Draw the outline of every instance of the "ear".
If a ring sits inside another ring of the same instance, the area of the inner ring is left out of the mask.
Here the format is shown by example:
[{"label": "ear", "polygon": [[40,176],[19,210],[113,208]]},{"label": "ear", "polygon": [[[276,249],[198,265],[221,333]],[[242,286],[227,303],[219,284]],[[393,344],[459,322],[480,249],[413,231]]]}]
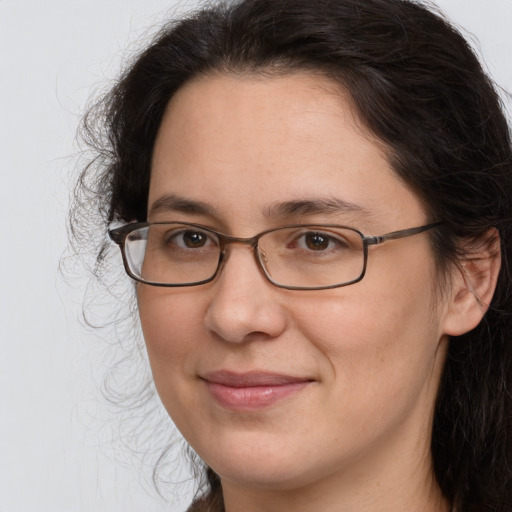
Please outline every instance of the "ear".
[{"label": "ear", "polygon": [[453,273],[446,314],[443,325],[445,334],[453,336],[459,336],[473,329],[480,323],[488,308],[494,294],[501,265],[500,239],[498,230],[494,228],[489,230],[476,240],[472,241],[463,248],[466,257],[456,265]]}]

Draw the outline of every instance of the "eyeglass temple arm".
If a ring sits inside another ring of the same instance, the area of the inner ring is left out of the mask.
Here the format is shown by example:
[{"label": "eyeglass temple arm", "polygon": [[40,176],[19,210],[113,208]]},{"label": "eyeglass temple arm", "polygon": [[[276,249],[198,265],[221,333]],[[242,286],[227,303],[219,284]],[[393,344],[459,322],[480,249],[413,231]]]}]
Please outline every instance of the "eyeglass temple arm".
[{"label": "eyeglass temple arm", "polygon": [[108,234],[110,238],[115,244],[120,245],[123,243],[123,238],[124,240],[125,235],[124,233],[117,230],[110,230],[109,229]]},{"label": "eyeglass temple arm", "polygon": [[438,226],[442,224],[442,221],[437,222],[418,227],[395,231],[393,232],[378,236],[366,236],[364,239],[367,245],[377,245],[382,243],[388,240],[392,240],[407,237],[424,232]]},{"label": "eyeglass temple arm", "polygon": [[132,223],[128,224],[109,230],[108,234],[111,240],[118,245],[122,245],[127,234],[135,229],[134,227],[142,228],[147,226],[149,224],[145,222],[141,222],[139,223]]}]

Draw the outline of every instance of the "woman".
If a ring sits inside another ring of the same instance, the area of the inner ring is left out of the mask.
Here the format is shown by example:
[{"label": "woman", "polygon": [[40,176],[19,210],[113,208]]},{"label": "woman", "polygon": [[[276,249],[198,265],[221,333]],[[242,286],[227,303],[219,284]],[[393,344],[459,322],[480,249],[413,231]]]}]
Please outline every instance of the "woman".
[{"label": "woman", "polygon": [[512,165],[509,131],[496,92],[463,38],[446,21],[414,2],[395,0],[247,0],[209,8],[165,28],[151,46],[141,54],[100,106],[105,111],[106,136],[95,189],[106,228],[121,223],[109,235],[122,249],[126,271],[136,282],[138,310],[155,383],[163,405],[188,442],[206,464],[209,486],[189,510],[211,511],[454,511],[511,510],[510,428],[511,308],[510,284]]}]

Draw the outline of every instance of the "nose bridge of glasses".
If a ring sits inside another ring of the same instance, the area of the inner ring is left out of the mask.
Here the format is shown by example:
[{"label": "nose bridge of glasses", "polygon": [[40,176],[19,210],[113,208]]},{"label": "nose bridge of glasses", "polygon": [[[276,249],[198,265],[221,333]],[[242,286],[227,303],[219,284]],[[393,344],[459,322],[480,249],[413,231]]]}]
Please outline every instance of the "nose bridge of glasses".
[{"label": "nose bridge of glasses", "polygon": [[230,253],[228,247],[232,245],[239,245],[246,246],[253,254],[254,259],[260,271],[267,277],[265,266],[267,258],[265,252],[261,250],[258,245],[258,241],[262,234],[258,234],[252,237],[235,237],[223,234],[219,234],[220,248],[221,255],[220,256],[219,266],[222,267],[227,263]]},{"label": "nose bridge of glasses", "polygon": [[220,248],[222,253],[224,254],[227,252],[227,248],[232,245],[243,245],[247,246],[254,251],[257,248],[260,235],[255,236],[246,238],[244,237],[235,237],[219,233]]}]

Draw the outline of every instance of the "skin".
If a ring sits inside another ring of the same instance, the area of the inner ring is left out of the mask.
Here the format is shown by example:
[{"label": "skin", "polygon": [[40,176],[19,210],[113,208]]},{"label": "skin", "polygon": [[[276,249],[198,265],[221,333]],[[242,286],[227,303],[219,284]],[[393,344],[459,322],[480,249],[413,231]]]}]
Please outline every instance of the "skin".
[{"label": "skin", "polygon": [[[436,289],[437,275],[427,233],[370,248],[367,274],[361,282],[346,287],[317,291],[294,291],[276,288],[261,274],[248,247],[232,245],[227,262],[214,282],[196,287],[169,289],[138,284],[140,317],[157,389],[165,407],[188,442],[221,477],[227,512],[293,511],[447,511],[449,507],[434,480],[429,450],[433,409],[446,351],[448,335],[467,328],[468,318],[454,305],[468,295],[453,286],[441,294]],[[393,173],[382,147],[358,124],[347,96],[325,77],[297,74],[277,77],[205,76],[188,83],[173,97],[167,109],[155,145],[149,197],[149,221],[193,221],[233,236],[248,237],[266,229],[291,223],[336,223],[355,227],[366,234],[378,235],[427,223],[425,212],[416,195]],[[231,410],[216,402],[202,377],[209,372],[223,369],[237,372],[260,371],[304,377],[312,381],[300,391],[268,407],[247,411]],[[334,198],[359,206],[353,209],[267,216],[269,208],[285,201]],[[167,193],[208,205],[208,212],[174,206],[151,209]]]}]

